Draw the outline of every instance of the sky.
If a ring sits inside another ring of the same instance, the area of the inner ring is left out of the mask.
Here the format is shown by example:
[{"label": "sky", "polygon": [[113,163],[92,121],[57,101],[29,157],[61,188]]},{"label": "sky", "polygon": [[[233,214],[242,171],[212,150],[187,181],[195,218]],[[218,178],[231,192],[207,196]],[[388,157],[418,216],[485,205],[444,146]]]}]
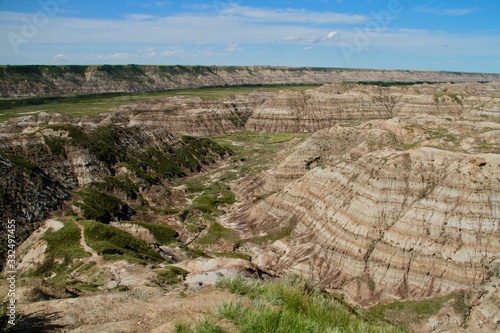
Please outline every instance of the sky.
[{"label": "sky", "polygon": [[263,1],[223,0],[202,1],[198,0],[172,1],[136,0],[0,0],[0,64],[42,64],[55,65],[74,64],[251,65],[427,70],[500,73],[500,0],[463,0],[447,1],[421,0],[307,0],[300,1],[272,0]]}]

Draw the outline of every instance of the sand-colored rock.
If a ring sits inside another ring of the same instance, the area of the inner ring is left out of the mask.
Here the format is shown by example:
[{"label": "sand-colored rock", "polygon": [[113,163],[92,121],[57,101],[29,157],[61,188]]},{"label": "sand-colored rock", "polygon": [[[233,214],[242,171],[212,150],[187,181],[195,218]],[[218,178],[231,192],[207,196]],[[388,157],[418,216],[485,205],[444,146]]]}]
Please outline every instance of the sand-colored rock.
[{"label": "sand-colored rock", "polygon": [[[448,150],[418,145],[434,141],[426,139],[426,131],[420,127],[413,130],[406,124],[389,120],[383,125],[374,121],[351,128],[337,127],[317,133],[298,147],[295,156],[300,156],[299,162],[304,166],[303,153],[311,143],[313,152],[321,151],[332,158],[322,157],[323,164],[308,171],[306,167],[298,168],[303,175],[263,201],[242,206],[241,210],[225,220],[226,225],[238,230],[242,237],[262,236],[295,224],[291,236],[287,241],[289,252],[285,253],[274,246],[268,247],[282,253],[277,264],[274,256],[271,260],[273,268],[301,272],[336,288],[344,289],[351,300],[368,305],[373,300],[429,297],[459,290],[475,290],[487,281],[489,272],[500,251],[500,227],[498,217],[500,213],[500,179],[497,171],[500,161],[499,154],[470,154],[460,151],[461,143],[456,143]],[[329,132],[335,138],[325,143],[336,141],[340,148],[346,141],[344,154],[315,148]],[[488,123],[482,125],[475,123],[469,127],[481,127],[483,136],[487,132],[497,137],[496,124]],[[378,144],[370,148],[365,142],[349,146],[350,138],[361,136]],[[463,131],[466,124],[450,125],[450,133]],[[360,289],[358,278],[371,288]],[[417,140],[414,147],[404,145]],[[462,133],[464,140],[471,140]],[[434,119],[439,125],[441,120]]]}]

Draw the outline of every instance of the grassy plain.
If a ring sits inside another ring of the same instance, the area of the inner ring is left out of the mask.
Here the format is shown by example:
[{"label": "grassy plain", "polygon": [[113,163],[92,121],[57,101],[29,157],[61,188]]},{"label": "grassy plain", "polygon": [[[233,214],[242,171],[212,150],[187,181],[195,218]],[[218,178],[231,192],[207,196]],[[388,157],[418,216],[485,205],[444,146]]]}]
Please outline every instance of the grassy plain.
[{"label": "grassy plain", "polygon": [[[199,97],[215,100],[236,95],[245,94],[249,94],[257,90],[262,90],[271,92],[285,89],[297,91],[302,91],[313,88],[318,87],[318,85],[270,85],[268,86],[230,87],[177,90],[172,90],[159,92],[143,93],[122,93],[98,95],[88,95],[51,98],[46,98],[23,100],[4,100],[0,101],[0,121],[4,121],[12,118],[36,113],[41,111],[61,113],[75,118],[84,116],[93,117],[111,110],[119,106],[154,99],[178,96]],[[21,105],[23,104],[37,104],[35,105]]]}]

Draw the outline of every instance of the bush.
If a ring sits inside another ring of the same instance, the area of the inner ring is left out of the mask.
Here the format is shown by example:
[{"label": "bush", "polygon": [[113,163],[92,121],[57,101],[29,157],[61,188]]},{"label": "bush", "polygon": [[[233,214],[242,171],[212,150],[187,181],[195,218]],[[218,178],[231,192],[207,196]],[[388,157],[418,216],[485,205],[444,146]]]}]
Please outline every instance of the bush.
[{"label": "bush", "polygon": [[95,220],[104,223],[108,223],[114,220],[127,220],[133,213],[133,211],[127,204],[115,197],[90,188],[78,191],[76,195],[83,201],[76,204],[81,208],[84,219]]},{"label": "bush", "polygon": [[165,269],[156,273],[156,277],[155,277],[153,282],[159,285],[160,286],[171,285],[176,284],[180,282],[179,276],[186,277],[186,276],[189,272],[181,268],[173,266],[170,266]]},{"label": "bush", "polygon": [[80,223],[85,226],[85,239],[87,244],[106,259],[125,259],[134,262],[146,263],[155,262],[162,262],[165,260],[153,250],[143,241],[135,238],[128,233],[111,226],[92,221],[81,221]]}]

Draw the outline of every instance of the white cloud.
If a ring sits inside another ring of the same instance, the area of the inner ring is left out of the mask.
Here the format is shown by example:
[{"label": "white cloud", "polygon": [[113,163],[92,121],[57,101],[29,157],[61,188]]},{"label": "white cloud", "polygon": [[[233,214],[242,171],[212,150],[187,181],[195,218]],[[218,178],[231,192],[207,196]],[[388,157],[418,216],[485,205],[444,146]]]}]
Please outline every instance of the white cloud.
[{"label": "white cloud", "polygon": [[317,36],[314,36],[308,39],[310,40],[306,41],[311,44],[316,44],[321,42],[322,40],[321,38]]},{"label": "white cloud", "polygon": [[97,56],[97,59],[102,60],[124,60],[129,58],[131,54],[127,53],[113,53],[115,54],[101,55]]},{"label": "white cloud", "polygon": [[[189,58],[192,63],[211,57],[226,59],[244,49],[246,53],[264,48],[269,51],[267,56],[283,60],[281,44],[297,44],[298,49],[310,50],[317,44],[325,47],[315,48],[315,52],[326,52],[342,54],[342,45],[351,45],[353,49],[374,52],[380,50],[389,50],[395,54],[432,55],[458,55],[497,57],[500,52],[500,37],[497,31],[471,31],[465,34],[438,32],[427,30],[395,29],[364,30],[347,25],[323,24],[340,18],[339,22],[363,21],[364,16],[327,13],[291,9],[275,10],[232,5],[224,7],[219,11],[193,11],[162,17],[134,14],[118,19],[93,19],[58,16],[50,18],[50,23],[38,29],[37,33],[25,43],[19,45],[20,53],[15,55],[12,46],[7,38],[0,39],[0,60],[4,63],[27,62],[83,62],[96,63],[108,61],[114,63],[151,62],[166,63],[165,59],[182,62],[177,59]],[[25,14],[0,11],[0,31],[17,33],[22,36]],[[255,59],[261,59],[255,51]]]},{"label": "white cloud", "polygon": [[461,16],[469,14],[477,10],[477,8],[443,8],[445,9],[439,8],[434,8],[423,6],[419,6],[414,9],[414,11],[421,13],[428,13],[440,16]]},{"label": "white cloud", "polygon": [[328,34],[326,38],[328,40],[332,39],[336,37],[337,37],[338,33],[339,32],[333,31],[329,33]]},{"label": "white cloud", "polygon": [[137,14],[129,14],[125,16],[126,18],[127,19],[137,21],[150,21],[158,19],[159,17],[151,15]]},{"label": "white cloud", "polygon": [[233,42],[231,42],[226,45],[226,51],[230,53],[239,52],[244,50],[242,48],[238,46],[239,45]]},{"label": "white cloud", "polygon": [[277,23],[303,23],[326,24],[359,24],[367,21],[367,17],[360,15],[345,14],[332,12],[318,12],[301,9],[274,9],[247,7],[246,6],[232,5],[220,12],[224,16],[233,16],[245,20],[249,20],[258,22]]},{"label": "white cloud", "polygon": [[146,53],[155,52],[156,50],[156,48],[152,47],[148,48],[139,50],[140,53]]},{"label": "white cloud", "polygon": [[288,36],[283,39],[285,41],[296,42],[301,40],[302,38],[299,36],[295,36],[291,35],[293,36]]},{"label": "white cloud", "polygon": [[60,62],[71,61],[71,57],[68,56],[64,54],[58,54],[53,57],[54,62]]}]

